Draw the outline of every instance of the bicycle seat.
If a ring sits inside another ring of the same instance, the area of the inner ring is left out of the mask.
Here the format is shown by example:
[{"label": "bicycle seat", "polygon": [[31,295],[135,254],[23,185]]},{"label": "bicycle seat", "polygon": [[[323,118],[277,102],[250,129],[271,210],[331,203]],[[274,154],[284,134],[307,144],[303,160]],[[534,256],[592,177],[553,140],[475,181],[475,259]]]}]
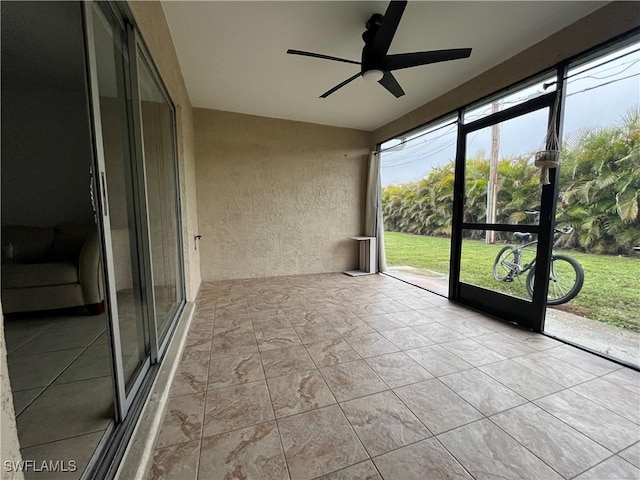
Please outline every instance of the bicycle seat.
[{"label": "bicycle seat", "polygon": [[529,233],[515,232],[514,235],[518,240],[530,240],[531,238],[531,234]]}]

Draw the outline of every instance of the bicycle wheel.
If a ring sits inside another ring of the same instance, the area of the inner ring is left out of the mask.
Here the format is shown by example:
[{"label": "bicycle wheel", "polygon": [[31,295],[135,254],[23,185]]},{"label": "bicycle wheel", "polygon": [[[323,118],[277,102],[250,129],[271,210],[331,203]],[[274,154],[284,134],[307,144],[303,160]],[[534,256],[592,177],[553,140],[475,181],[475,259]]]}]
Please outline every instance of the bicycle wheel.
[{"label": "bicycle wheel", "polygon": [[[547,305],[559,305],[567,302],[577,296],[583,286],[584,278],[584,271],[580,264],[574,259],[567,256],[553,254],[551,260],[551,267],[547,297]],[[529,295],[533,297],[533,290],[535,275],[535,265],[530,271],[527,277],[526,286]]]},{"label": "bicycle wheel", "polygon": [[496,280],[506,282],[512,281],[517,275],[516,249],[510,246],[505,246],[500,251],[496,257],[493,267],[493,275]]}]

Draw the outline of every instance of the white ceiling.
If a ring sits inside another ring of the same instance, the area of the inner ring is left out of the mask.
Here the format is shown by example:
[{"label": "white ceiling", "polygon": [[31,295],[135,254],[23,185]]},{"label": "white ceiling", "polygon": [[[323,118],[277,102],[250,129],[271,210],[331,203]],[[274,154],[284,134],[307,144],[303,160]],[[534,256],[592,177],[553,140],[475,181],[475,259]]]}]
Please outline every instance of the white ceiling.
[{"label": "white ceiling", "polygon": [[356,73],[359,66],[286,54],[287,48],[305,50],[359,61],[363,45],[361,35],[371,14],[385,12],[388,2],[286,1],[230,2],[208,1],[164,1],[163,6],[171,31],[192,104],[196,106],[256,115],[368,130],[373,130],[424,104],[509,58],[607,3],[602,1],[409,1],[389,53],[397,53],[452,48],[473,47],[471,58],[401,70],[394,73],[407,95],[397,99],[378,84],[369,84],[360,77],[326,99],[318,98],[320,94]]}]

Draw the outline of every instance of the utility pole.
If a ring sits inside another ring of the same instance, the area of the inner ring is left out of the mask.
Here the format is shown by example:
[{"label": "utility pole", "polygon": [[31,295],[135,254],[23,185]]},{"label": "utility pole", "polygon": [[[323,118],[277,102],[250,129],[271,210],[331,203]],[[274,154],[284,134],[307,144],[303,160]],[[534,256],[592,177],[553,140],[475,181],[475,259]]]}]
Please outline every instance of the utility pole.
[{"label": "utility pole", "polygon": [[[500,136],[499,124],[494,124],[491,128],[491,132],[492,142],[491,146],[490,169],[487,190],[487,204],[486,219],[487,223],[492,224],[496,222],[497,201],[498,189],[498,164],[499,158]],[[495,231],[486,230],[485,244],[493,244],[495,241]],[[499,112],[499,102],[497,101],[492,103],[492,113]]]}]

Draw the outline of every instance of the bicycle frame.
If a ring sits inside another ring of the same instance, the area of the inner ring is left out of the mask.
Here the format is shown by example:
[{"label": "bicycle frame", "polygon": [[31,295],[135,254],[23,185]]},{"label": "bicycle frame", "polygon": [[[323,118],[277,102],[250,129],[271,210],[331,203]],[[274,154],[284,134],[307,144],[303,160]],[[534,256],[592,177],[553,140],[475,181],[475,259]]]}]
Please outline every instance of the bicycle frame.
[{"label": "bicycle frame", "polygon": [[514,251],[515,263],[509,266],[516,271],[516,277],[530,270],[535,264],[536,262],[536,257],[529,263],[522,265],[522,252],[533,245],[537,245],[538,241],[537,240],[532,242],[526,243],[516,248],[514,246]]},{"label": "bicycle frame", "polygon": [[[535,265],[536,261],[536,256],[534,256],[534,259],[529,263],[522,265],[522,252],[528,248],[538,244],[538,240],[536,240],[531,242],[525,243],[516,248],[515,244],[510,246],[513,247],[515,263],[513,264],[509,264],[509,266],[515,273],[515,277],[519,276],[528,271]],[[557,229],[554,232],[554,241],[551,248],[554,248],[558,240],[557,236],[563,234],[570,233],[570,231],[564,231]],[[553,255],[553,249],[552,252]]]}]

